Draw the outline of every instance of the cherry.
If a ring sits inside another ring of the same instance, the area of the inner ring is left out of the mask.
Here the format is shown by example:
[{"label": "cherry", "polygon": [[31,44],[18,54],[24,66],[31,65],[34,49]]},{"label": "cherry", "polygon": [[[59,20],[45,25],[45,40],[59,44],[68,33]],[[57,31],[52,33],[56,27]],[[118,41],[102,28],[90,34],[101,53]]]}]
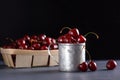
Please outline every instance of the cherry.
[{"label": "cherry", "polygon": [[40,50],[47,50],[49,48],[45,45],[44,45],[40,47]]},{"label": "cherry", "polygon": [[79,35],[77,39],[78,44],[79,43],[83,43],[86,42],[86,38],[82,35]]},{"label": "cherry", "polygon": [[90,60],[88,64],[88,68],[92,71],[93,71],[97,70],[97,66],[96,62],[95,62],[92,60]]},{"label": "cherry", "polygon": [[58,45],[56,44],[51,44],[50,49],[55,50],[53,49],[58,49]]},{"label": "cherry", "polygon": [[56,39],[52,38],[51,41],[52,44],[57,44]]},{"label": "cherry", "polygon": [[39,36],[38,34],[38,39],[41,41],[45,40],[46,36],[45,34],[40,34]]},{"label": "cherry", "polygon": [[76,39],[72,36],[68,34],[65,34],[63,35],[58,38],[58,42],[61,43],[76,43]]},{"label": "cherry", "polygon": [[106,67],[108,70],[112,70],[116,68],[117,64],[117,62],[115,60],[111,59],[107,61],[109,62],[106,63]]},{"label": "cherry", "polygon": [[18,48],[21,49],[27,49],[29,47],[25,44],[21,44],[23,45],[19,45]]},{"label": "cherry", "polygon": [[88,63],[86,62],[81,62],[83,63],[79,64],[78,69],[83,72],[86,72],[88,69]]},{"label": "cherry", "polygon": [[67,33],[76,38],[79,36],[79,30],[76,28],[74,28],[72,29]]},{"label": "cherry", "polygon": [[32,46],[29,46],[28,48],[29,50],[33,50],[36,49]]},{"label": "cherry", "polygon": [[18,46],[21,45],[25,45],[26,43],[25,39],[23,38],[19,39],[17,39],[16,42]]},{"label": "cherry", "polygon": [[32,34],[31,39],[36,40],[38,39],[38,36],[37,35],[33,35]]},{"label": "cherry", "polygon": [[58,40],[59,43],[68,43],[70,41],[65,37],[67,36],[63,35],[59,37]]},{"label": "cherry", "polygon": [[61,35],[63,36],[59,36],[57,40],[59,43],[63,43],[63,40],[65,36]]},{"label": "cherry", "polygon": [[33,42],[32,47],[34,47],[35,50],[39,50],[41,45],[38,43],[34,43]]},{"label": "cherry", "polygon": [[30,41],[30,36],[26,34],[25,34],[23,38],[24,38],[24,40]]},{"label": "cherry", "polygon": [[63,36],[65,36],[68,42],[66,43],[76,43],[76,39],[72,36],[70,34],[66,34]]},{"label": "cherry", "polygon": [[96,62],[91,59],[91,56],[88,50],[86,48],[86,52],[87,52],[89,58],[88,67],[91,71],[96,71],[97,70],[97,66]]},{"label": "cherry", "polygon": [[63,30],[67,28],[68,30],[69,28],[68,34],[74,37],[75,38],[77,38],[79,35],[79,30],[76,28],[70,29],[72,28],[67,27],[63,27],[60,32],[61,34]]},{"label": "cherry", "polygon": [[33,35],[31,36],[30,37],[30,42],[29,40],[30,44],[32,44],[38,42],[38,36],[37,35]]},{"label": "cherry", "polygon": [[52,40],[51,42],[52,38],[50,37],[46,37],[44,41],[43,40],[43,45],[45,45],[50,46],[48,45],[52,44]]}]

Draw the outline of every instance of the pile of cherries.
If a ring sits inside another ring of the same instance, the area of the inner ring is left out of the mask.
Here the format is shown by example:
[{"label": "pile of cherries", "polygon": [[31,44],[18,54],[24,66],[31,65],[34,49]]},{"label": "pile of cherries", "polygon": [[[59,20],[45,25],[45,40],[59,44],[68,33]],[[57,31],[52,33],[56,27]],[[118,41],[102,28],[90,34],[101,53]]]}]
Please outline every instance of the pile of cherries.
[{"label": "pile of cherries", "polygon": [[[95,33],[93,32],[88,32],[87,34],[83,36],[84,35],[80,34],[78,29],[76,28],[70,29],[72,28],[67,27],[63,27],[61,31],[60,32],[61,34],[64,29],[69,29],[69,31],[65,34],[59,37],[58,38],[58,43],[75,43],[75,44],[79,43],[77,44],[81,43],[85,43],[86,41],[86,37],[87,35],[92,33],[93,34],[98,38],[100,37]],[[83,72],[86,72],[88,69],[92,71],[96,71],[97,69],[97,65],[95,61],[93,60],[91,60],[91,58],[90,53],[86,50],[89,56],[89,62],[84,62],[80,64],[78,64],[78,69]],[[109,62],[106,63],[106,68],[109,70],[113,70],[115,67],[116,69],[117,63],[115,60],[111,59],[107,61]]]},{"label": "pile of cherries", "polygon": [[50,48],[51,50],[58,49],[58,47],[57,40],[54,38],[48,36],[44,34],[41,34],[37,35],[30,35],[32,36],[28,35],[25,35],[21,38],[15,40],[15,41],[9,38],[6,39],[10,41],[11,42],[4,45],[3,44],[3,48],[8,48],[21,49],[36,50],[47,50],[49,45],[51,44]]},{"label": "pile of cherries", "polygon": [[65,34],[59,37],[58,38],[58,43],[85,43],[86,42],[86,38],[82,35],[80,34],[78,29],[76,28],[70,29],[72,28],[67,27],[63,27],[60,32],[61,34],[64,29],[69,29],[68,33]]}]

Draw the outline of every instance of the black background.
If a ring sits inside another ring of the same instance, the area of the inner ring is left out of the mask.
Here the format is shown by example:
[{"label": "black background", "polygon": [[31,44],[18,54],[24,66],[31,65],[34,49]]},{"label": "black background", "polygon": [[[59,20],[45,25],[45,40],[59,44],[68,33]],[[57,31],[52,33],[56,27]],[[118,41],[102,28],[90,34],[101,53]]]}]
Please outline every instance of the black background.
[{"label": "black background", "polygon": [[109,58],[119,59],[120,53],[120,47],[119,49],[120,41],[119,35],[120,17],[120,9],[119,2],[112,1],[107,2],[97,1],[92,1],[66,0],[17,0],[2,0],[0,3],[0,45],[4,45],[4,40],[7,36],[8,37],[15,39],[22,37],[26,34],[31,34],[29,35],[35,34],[39,34],[44,33],[49,36],[56,38],[60,35],[59,30],[60,32],[61,28],[67,26],[73,28],[75,27],[79,29],[80,33],[84,35],[88,32],[95,32],[99,35],[100,39],[96,39],[95,35],[87,36],[87,38],[86,47],[91,54],[92,58],[95,59],[111,59]]}]

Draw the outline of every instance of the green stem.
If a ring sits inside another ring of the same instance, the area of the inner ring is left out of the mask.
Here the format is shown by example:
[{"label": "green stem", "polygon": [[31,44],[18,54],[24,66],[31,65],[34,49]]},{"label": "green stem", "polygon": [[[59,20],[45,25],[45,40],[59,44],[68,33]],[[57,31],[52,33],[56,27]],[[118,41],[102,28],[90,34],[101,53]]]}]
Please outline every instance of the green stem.
[{"label": "green stem", "polygon": [[85,34],[84,37],[88,36],[90,34],[94,34],[97,38],[98,39],[99,38],[98,34],[97,34],[94,32],[89,32]]},{"label": "green stem", "polygon": [[63,27],[60,31],[61,34],[64,29],[70,29],[68,30],[72,29],[68,27]]},{"label": "green stem", "polygon": [[90,54],[88,50],[86,48],[87,55],[88,53],[89,60],[91,60],[92,59]]},{"label": "green stem", "polygon": [[8,37],[4,39],[9,40],[12,42],[14,42],[14,40]]}]

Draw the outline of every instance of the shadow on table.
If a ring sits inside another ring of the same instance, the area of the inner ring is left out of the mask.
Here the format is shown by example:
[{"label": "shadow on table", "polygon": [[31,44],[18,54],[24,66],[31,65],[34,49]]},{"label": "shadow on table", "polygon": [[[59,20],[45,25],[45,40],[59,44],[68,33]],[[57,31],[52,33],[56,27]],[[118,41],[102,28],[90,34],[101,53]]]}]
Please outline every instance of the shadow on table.
[{"label": "shadow on table", "polygon": [[0,61],[0,69],[4,69],[8,68],[4,63],[3,61]]}]

